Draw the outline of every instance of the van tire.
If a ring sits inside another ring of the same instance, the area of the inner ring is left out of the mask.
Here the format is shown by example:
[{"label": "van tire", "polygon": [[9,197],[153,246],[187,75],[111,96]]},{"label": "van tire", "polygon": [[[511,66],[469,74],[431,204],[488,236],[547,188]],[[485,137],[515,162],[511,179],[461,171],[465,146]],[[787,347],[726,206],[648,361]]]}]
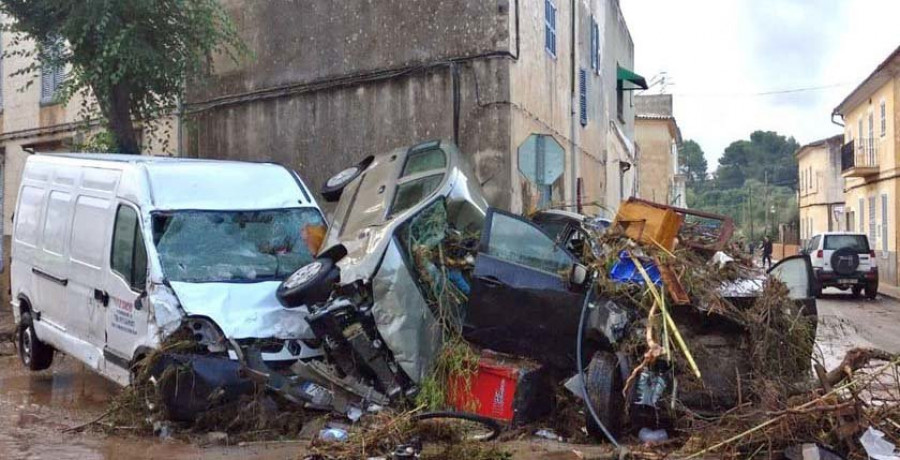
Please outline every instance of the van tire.
[{"label": "van tire", "polygon": [[328,202],[335,202],[339,200],[345,187],[360,175],[365,169],[363,165],[357,164],[341,171],[328,179],[323,185],[321,189],[321,193],[324,199]]},{"label": "van tire", "polygon": [[39,371],[47,369],[52,365],[54,354],[54,349],[40,341],[37,337],[34,330],[32,316],[30,311],[26,311],[22,313],[19,327],[17,329],[17,346],[20,359],[25,367],[32,371]]},{"label": "van tire", "polygon": [[335,285],[339,280],[339,271],[334,262],[328,258],[318,258],[293,273],[277,288],[276,295],[280,303],[287,308],[291,308],[322,303],[328,300]]}]

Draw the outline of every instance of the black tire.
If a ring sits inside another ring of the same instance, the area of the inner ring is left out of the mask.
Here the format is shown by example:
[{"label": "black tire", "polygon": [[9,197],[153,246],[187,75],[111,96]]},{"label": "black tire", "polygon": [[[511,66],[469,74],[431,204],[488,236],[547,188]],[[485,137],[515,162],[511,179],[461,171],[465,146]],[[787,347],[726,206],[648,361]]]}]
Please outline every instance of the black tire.
[{"label": "black tire", "polygon": [[865,289],[865,293],[866,297],[867,298],[871,300],[875,300],[877,296],[878,287],[877,283],[871,283],[866,285]]},{"label": "black tire", "polygon": [[[622,418],[625,407],[625,402],[622,392],[624,384],[617,360],[613,354],[601,351],[594,354],[585,372],[585,380],[588,396],[600,420],[612,436],[616,437],[620,434],[622,426]],[[605,435],[586,407],[585,414],[587,431],[594,439],[605,440]]]},{"label": "black tire", "polygon": [[847,248],[842,248],[837,250],[833,253],[830,261],[832,269],[839,275],[848,276],[855,274],[859,266],[859,254],[854,250]]},{"label": "black tire", "polygon": [[437,412],[429,412],[413,415],[410,419],[415,422],[424,420],[435,419],[454,419],[470,421],[482,425],[489,434],[471,440],[484,441],[490,441],[494,439],[500,434],[501,428],[499,423],[493,419],[475,414],[466,412],[443,411]]},{"label": "black tire", "polygon": [[47,369],[52,365],[54,354],[54,349],[40,341],[37,337],[34,330],[32,316],[30,311],[25,311],[22,314],[17,332],[17,343],[18,353],[21,361],[25,367],[32,371],[39,371]]},{"label": "black tire", "polygon": [[365,169],[362,164],[357,164],[341,171],[328,179],[323,185],[321,189],[321,193],[324,199],[328,202],[334,202],[338,201],[345,187],[360,175]]},{"label": "black tire", "polygon": [[863,286],[853,286],[851,291],[854,298],[859,298],[863,290]]},{"label": "black tire", "polygon": [[332,260],[327,258],[318,258],[296,271],[283,281],[277,290],[276,295],[281,304],[286,307],[291,308],[307,305],[314,305],[327,301],[331,294],[335,284],[339,279],[339,271]]}]

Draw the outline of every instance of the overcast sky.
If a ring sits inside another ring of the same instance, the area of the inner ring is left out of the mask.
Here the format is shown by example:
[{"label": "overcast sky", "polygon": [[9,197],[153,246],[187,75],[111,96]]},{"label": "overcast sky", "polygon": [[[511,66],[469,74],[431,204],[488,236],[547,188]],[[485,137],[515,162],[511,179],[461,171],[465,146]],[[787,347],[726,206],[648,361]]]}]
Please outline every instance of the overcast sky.
[{"label": "overcast sky", "polygon": [[[705,152],[711,171],[715,169],[723,150],[733,141],[747,138],[754,129],[772,130],[784,135],[793,136],[802,144],[843,132],[841,128],[831,123],[830,115],[839,102],[900,44],[900,0],[619,0],[635,44],[635,71],[648,79],[665,71],[671,83],[666,92],[673,94],[675,116],[684,138],[696,140]],[[657,87],[647,93],[659,93]]]}]

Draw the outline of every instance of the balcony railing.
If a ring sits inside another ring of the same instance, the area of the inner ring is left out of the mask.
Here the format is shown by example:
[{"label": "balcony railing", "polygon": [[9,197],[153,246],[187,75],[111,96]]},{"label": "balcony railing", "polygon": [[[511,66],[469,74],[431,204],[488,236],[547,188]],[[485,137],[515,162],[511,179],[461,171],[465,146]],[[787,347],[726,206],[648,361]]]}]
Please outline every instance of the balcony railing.
[{"label": "balcony railing", "polygon": [[842,175],[845,177],[865,177],[879,173],[878,158],[878,144],[874,138],[861,138],[853,140],[842,146],[841,153]]}]

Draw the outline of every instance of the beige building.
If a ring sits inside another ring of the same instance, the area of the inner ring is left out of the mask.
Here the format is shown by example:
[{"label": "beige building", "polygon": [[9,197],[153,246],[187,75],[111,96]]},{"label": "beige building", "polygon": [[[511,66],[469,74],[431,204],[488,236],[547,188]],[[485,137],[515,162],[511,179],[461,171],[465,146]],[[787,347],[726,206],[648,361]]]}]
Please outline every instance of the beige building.
[{"label": "beige building", "polygon": [[638,196],[646,200],[683,207],[686,201],[685,190],[685,178],[679,173],[678,148],[681,142],[681,134],[673,113],[673,102],[672,95],[663,94],[659,95],[635,95],[635,136],[638,149]]},{"label": "beige building", "polygon": [[841,231],[845,229],[844,206],[844,197],[843,193],[844,179],[841,174],[841,147],[843,143],[843,134],[805,144],[795,153],[798,163],[798,175],[799,179],[798,198],[800,229],[800,238],[804,242],[817,233],[832,231]]},{"label": "beige building", "polygon": [[356,0],[325,2],[222,0],[255,58],[238,66],[219,61],[208,84],[190,88],[185,108],[196,117],[196,135],[190,135],[189,156],[276,161],[297,169],[316,191],[328,177],[368,155],[436,138],[453,139],[469,159],[491,205],[516,212],[557,205],[597,202],[613,212],[623,198],[635,194],[633,89],[647,86],[643,78],[633,72],[634,45],[617,0],[585,0],[574,2],[551,0],[506,1]]},{"label": "beige building", "polygon": [[[66,79],[66,69],[43,67],[38,75],[33,77],[24,75],[9,76],[31,65],[31,58],[17,56],[0,61],[0,155],[0,171],[2,211],[0,230],[3,236],[2,254],[3,274],[0,284],[0,303],[5,305],[8,295],[8,274],[10,239],[13,230],[12,221],[17,199],[18,189],[25,161],[29,155],[40,153],[69,152],[85,142],[89,132],[98,130],[97,123],[87,124],[79,113],[83,100],[76,96],[66,105],[59,103],[57,98],[59,85]],[[170,121],[146,128],[142,138],[150,139],[150,129],[156,129],[156,135],[152,136],[157,142],[152,146],[157,153],[170,155],[176,152],[174,123]],[[12,45],[13,34],[0,31],[0,46],[5,50]],[[164,125],[173,127],[159,128]]]},{"label": "beige building", "polygon": [[900,98],[900,48],[898,48],[834,109],[833,116],[840,116],[844,124],[844,143],[841,154],[841,168],[844,179],[844,221],[847,230],[866,233],[877,255],[881,282],[898,285],[897,251],[898,245],[897,217],[900,206],[898,195],[900,191],[900,127],[900,107],[896,104]]}]

